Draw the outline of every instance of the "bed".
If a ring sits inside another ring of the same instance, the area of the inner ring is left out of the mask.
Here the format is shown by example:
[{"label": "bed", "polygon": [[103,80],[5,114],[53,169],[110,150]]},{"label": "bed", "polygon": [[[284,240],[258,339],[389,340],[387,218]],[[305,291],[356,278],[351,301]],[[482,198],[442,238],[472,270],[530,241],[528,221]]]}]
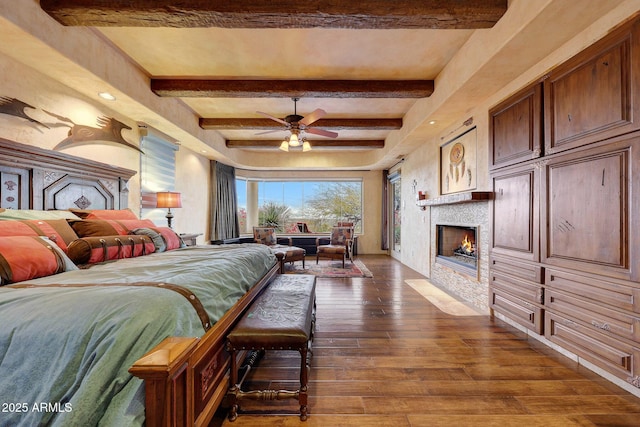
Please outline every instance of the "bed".
[{"label": "bed", "polygon": [[[57,218],[0,221],[0,250],[9,255],[2,261],[16,265],[35,263],[37,269],[48,265],[55,270],[54,274],[41,273],[30,280],[18,280],[34,274],[14,267],[11,283],[0,287],[0,394],[0,426],[27,425],[134,425],[161,426],[207,425],[220,405],[228,388],[229,355],[224,348],[226,335],[253,300],[277,274],[278,264],[272,252],[264,245],[254,244],[170,247],[160,253],[158,234],[171,232],[160,228],[127,226],[127,221],[89,218]],[[61,212],[70,208],[92,212],[126,212],[126,183],[134,174],[130,171],[0,139],[1,199],[10,214],[31,212],[46,216],[50,210]],[[79,236],[76,240],[62,231],[65,223],[86,225],[105,224],[119,228],[112,237]],[[90,261],[77,268],[78,253],[86,255],[85,261],[97,254],[106,258]],[[34,236],[16,236],[22,226],[41,231]],[[24,260],[24,253],[35,260],[42,251],[45,261]],[[23,258],[11,253],[17,247]],[[146,234],[150,228],[156,235]]]}]

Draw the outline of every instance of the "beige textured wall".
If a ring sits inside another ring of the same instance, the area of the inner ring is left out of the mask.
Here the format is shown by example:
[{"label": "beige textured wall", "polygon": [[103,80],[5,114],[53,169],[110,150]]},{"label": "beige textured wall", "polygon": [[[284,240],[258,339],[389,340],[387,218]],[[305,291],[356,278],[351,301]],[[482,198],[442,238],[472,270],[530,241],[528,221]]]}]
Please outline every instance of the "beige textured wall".
[{"label": "beige textured wall", "polygon": [[174,216],[174,230],[180,233],[203,233],[196,241],[200,244],[207,243],[209,234],[208,224],[210,197],[209,186],[210,164],[209,160],[182,146],[176,156],[176,191],[181,192],[183,208],[173,210]]}]

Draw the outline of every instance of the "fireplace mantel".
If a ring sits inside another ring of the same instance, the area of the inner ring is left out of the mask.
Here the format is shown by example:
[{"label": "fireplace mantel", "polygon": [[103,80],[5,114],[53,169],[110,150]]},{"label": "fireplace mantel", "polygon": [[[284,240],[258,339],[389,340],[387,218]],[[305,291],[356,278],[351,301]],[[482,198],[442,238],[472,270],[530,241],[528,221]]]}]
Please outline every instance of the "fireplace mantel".
[{"label": "fireplace mantel", "polygon": [[465,203],[485,201],[493,199],[494,193],[491,191],[474,191],[472,192],[458,193],[446,195],[439,197],[430,199],[418,200],[417,205],[421,207],[447,205]]}]

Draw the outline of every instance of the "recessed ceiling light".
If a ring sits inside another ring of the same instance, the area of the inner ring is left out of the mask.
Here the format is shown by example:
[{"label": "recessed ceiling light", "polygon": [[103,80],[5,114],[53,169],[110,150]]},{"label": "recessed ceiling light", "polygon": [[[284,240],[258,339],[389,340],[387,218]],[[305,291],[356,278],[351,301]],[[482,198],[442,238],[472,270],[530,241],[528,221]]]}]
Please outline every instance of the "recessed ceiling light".
[{"label": "recessed ceiling light", "polygon": [[114,101],[116,100],[116,97],[110,93],[106,92],[100,92],[98,95],[105,100]]},{"label": "recessed ceiling light", "polygon": [[436,121],[434,120],[432,120],[428,123],[431,125],[437,124],[436,123]]}]

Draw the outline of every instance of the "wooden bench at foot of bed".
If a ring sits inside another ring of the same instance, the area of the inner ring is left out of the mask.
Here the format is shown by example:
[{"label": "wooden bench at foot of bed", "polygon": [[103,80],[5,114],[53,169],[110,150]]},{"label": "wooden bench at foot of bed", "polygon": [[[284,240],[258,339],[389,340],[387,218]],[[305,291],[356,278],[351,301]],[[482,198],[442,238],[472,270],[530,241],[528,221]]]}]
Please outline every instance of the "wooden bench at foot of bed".
[{"label": "wooden bench at foot of bed", "polygon": [[[231,386],[227,394],[230,406],[229,421],[235,421],[240,401],[244,399],[265,400],[279,400],[289,398],[297,399],[300,406],[300,417],[303,422],[307,419],[307,410],[309,359],[315,323],[315,275],[279,275],[254,302],[227,337],[227,348],[231,356]],[[265,351],[274,350],[298,350],[301,358],[300,369],[300,387],[296,390],[260,390],[242,391],[242,382],[246,374],[238,381],[238,352],[249,350]]]}]

